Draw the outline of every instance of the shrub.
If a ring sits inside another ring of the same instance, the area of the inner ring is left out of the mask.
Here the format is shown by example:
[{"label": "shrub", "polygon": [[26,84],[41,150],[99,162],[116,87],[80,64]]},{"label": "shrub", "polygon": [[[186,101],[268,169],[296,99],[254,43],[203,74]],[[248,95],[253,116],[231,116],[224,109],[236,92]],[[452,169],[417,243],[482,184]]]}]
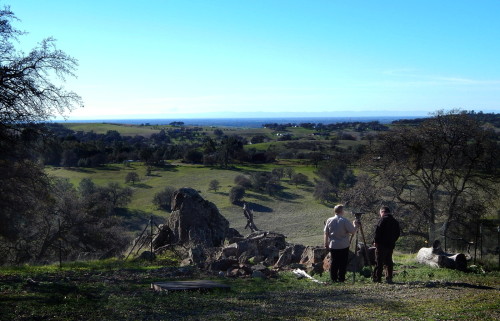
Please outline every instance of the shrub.
[{"label": "shrub", "polygon": [[243,198],[245,194],[245,188],[242,187],[242,186],[236,185],[238,186],[235,186],[230,190],[229,197],[231,203],[234,204],[241,201]]},{"label": "shrub", "polygon": [[171,203],[173,195],[176,189],[175,188],[171,186],[167,186],[164,190],[157,193],[155,195],[153,199],[153,204],[157,206],[159,208],[168,211],[170,211],[171,207]]},{"label": "shrub", "polygon": [[125,179],[125,183],[130,183],[135,184],[138,180],[139,182],[139,175],[135,172],[130,172],[126,175]]},{"label": "shrub", "polygon": [[209,186],[209,190],[214,190],[216,193],[217,191],[220,187],[220,185],[219,181],[214,179],[215,180],[210,181]]},{"label": "shrub", "polygon": [[247,177],[243,175],[237,175],[234,180],[234,183],[245,188],[250,188],[252,187],[252,183],[250,179]]},{"label": "shrub", "polygon": [[300,173],[296,173],[298,174],[293,174],[292,179],[291,177],[290,183],[295,184],[296,186],[300,184],[307,184],[309,180],[308,181],[308,176],[305,176],[307,175]]}]

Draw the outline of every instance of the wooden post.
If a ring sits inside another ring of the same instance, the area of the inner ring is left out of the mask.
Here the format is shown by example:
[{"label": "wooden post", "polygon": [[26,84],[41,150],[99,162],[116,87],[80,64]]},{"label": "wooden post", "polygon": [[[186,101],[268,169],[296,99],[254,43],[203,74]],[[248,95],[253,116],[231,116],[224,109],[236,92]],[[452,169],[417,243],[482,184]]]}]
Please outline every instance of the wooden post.
[{"label": "wooden post", "polygon": [[443,233],[444,239],[444,251],[447,252],[447,236],[448,222],[445,222],[444,225],[444,229]]},{"label": "wooden post", "polygon": [[480,235],[480,258],[482,261],[483,257],[483,225],[484,224],[480,223],[480,227],[479,231]]},{"label": "wooden post", "polygon": [[479,221],[477,221],[476,226],[475,240],[474,245],[474,257],[473,261],[474,265],[476,264],[477,250],[478,239],[479,229]]},{"label": "wooden post", "polygon": [[62,246],[61,231],[61,227],[60,218],[58,218],[58,233],[59,251],[59,267],[61,270],[62,266]]},{"label": "wooden post", "polygon": [[151,253],[150,257],[150,261],[154,260],[153,259],[153,216],[151,216],[150,219],[150,251]]}]

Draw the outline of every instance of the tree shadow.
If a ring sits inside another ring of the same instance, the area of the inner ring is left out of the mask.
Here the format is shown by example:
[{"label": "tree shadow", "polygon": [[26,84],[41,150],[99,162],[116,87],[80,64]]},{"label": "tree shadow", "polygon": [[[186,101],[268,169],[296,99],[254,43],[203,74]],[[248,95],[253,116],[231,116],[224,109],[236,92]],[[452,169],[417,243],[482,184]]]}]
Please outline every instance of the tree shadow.
[{"label": "tree shadow", "polygon": [[178,171],[177,166],[173,165],[165,165],[163,166],[155,167],[154,171],[167,172],[176,172]]},{"label": "tree shadow", "polygon": [[149,223],[149,221],[153,216],[153,222],[157,224],[157,225],[161,224],[165,222],[165,218],[160,216],[151,214],[144,211],[138,210],[132,210],[125,208],[116,208],[115,211],[115,215],[123,219],[123,225],[127,230],[136,231],[144,229],[144,226]]},{"label": "tree shadow", "polygon": [[253,193],[249,193],[245,195],[247,196],[245,197],[250,198],[256,199],[262,201],[271,201],[271,200],[268,196],[260,194]]},{"label": "tree shadow", "polygon": [[121,169],[115,166],[111,166],[105,165],[103,166],[95,167],[96,170],[105,171],[103,170],[108,171],[121,171]]},{"label": "tree shadow", "polygon": [[305,192],[312,193],[314,192],[314,188],[312,187],[300,187],[300,186],[297,188]]},{"label": "tree shadow", "polygon": [[86,173],[91,174],[89,173],[93,173],[97,172],[95,170],[91,170],[86,168],[70,167],[64,168],[66,167],[60,167],[67,170],[75,172]]},{"label": "tree shadow", "polygon": [[251,210],[255,212],[273,212],[273,209],[269,207],[255,203],[251,202],[247,202],[248,205]]},{"label": "tree shadow", "polygon": [[147,189],[151,189],[152,187],[152,186],[142,183],[138,183],[131,185],[134,187]]},{"label": "tree shadow", "polygon": [[304,198],[303,196],[295,193],[284,191],[283,190],[278,193],[275,195],[279,198],[285,201],[289,202],[298,203],[296,200]]}]

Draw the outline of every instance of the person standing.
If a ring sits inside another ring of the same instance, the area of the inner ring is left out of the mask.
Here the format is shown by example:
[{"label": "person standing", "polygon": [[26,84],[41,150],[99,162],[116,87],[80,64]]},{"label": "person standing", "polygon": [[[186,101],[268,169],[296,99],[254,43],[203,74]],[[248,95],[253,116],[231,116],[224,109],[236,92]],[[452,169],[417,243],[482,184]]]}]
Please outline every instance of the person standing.
[{"label": "person standing", "polygon": [[340,204],[334,207],[334,216],[329,218],[328,219],[325,224],[324,231],[324,246],[330,251],[330,275],[332,282],[344,282],[348,259],[350,240],[349,235],[356,233],[356,222],[351,223],[350,221],[343,217],[344,213],[344,206]]},{"label": "person standing", "polygon": [[374,282],[381,282],[382,275],[382,271],[385,267],[385,278],[388,283],[392,283],[393,273],[393,263],[392,256],[395,244],[400,235],[400,227],[399,223],[392,215],[389,207],[382,206],[379,213],[380,217],[375,229],[374,246],[376,247],[375,256],[375,268],[373,272],[372,278]]}]

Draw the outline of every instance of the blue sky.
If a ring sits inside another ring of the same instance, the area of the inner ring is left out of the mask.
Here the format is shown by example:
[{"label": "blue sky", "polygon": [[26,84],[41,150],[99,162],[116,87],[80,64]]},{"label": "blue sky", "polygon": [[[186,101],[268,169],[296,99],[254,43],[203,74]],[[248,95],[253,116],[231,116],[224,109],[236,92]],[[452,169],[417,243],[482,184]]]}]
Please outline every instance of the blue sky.
[{"label": "blue sky", "polygon": [[79,60],[78,79],[68,79],[66,87],[82,96],[86,107],[72,111],[69,119],[139,118],[201,117],[235,112],[262,113],[310,112],[319,115],[351,114],[355,116],[369,115],[425,115],[436,110],[456,108],[500,112],[500,1],[424,1],[292,1],[147,0],[143,1],[113,0],[62,1],[56,0],[13,0],[0,2],[10,7],[21,21],[15,25],[30,34],[21,38],[21,45],[29,49],[42,39],[51,36],[57,39],[58,47]]}]

